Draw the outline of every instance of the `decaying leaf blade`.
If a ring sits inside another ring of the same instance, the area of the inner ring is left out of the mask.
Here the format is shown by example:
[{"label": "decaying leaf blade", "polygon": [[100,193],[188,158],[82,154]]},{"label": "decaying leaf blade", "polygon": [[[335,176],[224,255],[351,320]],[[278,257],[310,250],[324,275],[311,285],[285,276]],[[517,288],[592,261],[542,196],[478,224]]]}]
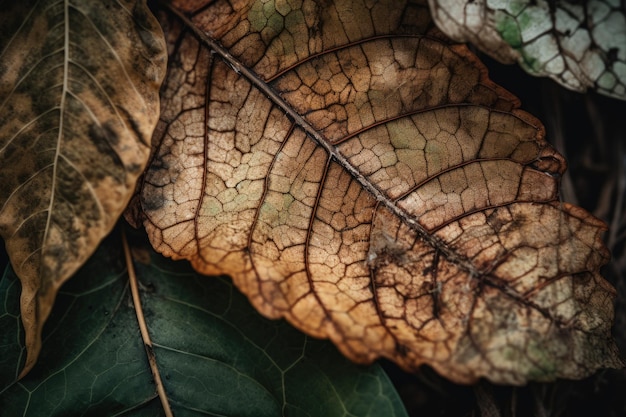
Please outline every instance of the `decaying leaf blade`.
[{"label": "decaying leaf blade", "polygon": [[23,374],[33,366],[41,346],[41,328],[51,309],[57,290],[93,252],[100,241],[112,228],[134,191],[134,183],[148,160],[150,139],[159,111],[158,89],[165,73],[166,55],[162,31],[144,1],[124,1],[113,4],[91,1],[50,1],[13,2],[4,6],[0,16],[0,57],[0,230],[13,265],[22,282],[21,303],[28,355]]},{"label": "decaying leaf blade", "polygon": [[283,317],[308,334],[331,339],[350,359],[365,363],[384,356],[411,370],[425,363],[456,382],[471,382],[483,376],[499,383],[522,384],[529,380],[582,377],[601,367],[621,364],[610,336],[614,290],[597,272],[609,256],[599,236],[606,226],[584,210],[559,202],[558,179],[565,169],[564,159],[544,140],[544,128],[536,118],[519,109],[519,100],[487,79],[485,68],[464,46],[450,44],[432,26],[427,6],[421,2],[302,2],[299,6],[277,2],[245,1],[198,6],[177,5],[190,19],[162,18],[171,48],[169,74],[163,90],[164,110],[155,134],[154,159],[145,176],[141,196],[146,228],[156,249],[170,257],[187,259],[204,274],[229,274],[258,310],[270,317]]}]

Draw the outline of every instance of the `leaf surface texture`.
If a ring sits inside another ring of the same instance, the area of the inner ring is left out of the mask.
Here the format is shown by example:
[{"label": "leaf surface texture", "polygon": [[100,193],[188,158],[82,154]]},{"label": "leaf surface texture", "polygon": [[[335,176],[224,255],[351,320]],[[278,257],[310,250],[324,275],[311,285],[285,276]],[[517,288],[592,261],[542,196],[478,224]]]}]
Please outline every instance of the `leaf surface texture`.
[{"label": "leaf surface texture", "polygon": [[427,5],[419,2],[344,2],[220,1],[216,2],[173,2],[173,11],[161,13],[170,52],[170,68],[162,93],[164,107],[154,138],[154,157],[142,183],[141,204],[152,245],[167,256],[187,259],[203,274],[229,274],[258,310],[270,318],[282,317],[312,336],[330,338],[349,359],[365,363],[386,356],[410,371],[425,363],[456,382],[470,382],[484,376],[498,383],[522,384],[527,381],[582,377],[603,366],[620,365],[610,334],[614,290],[597,272],[609,256],[599,237],[606,226],[585,211],[558,201],[558,178],[566,168],[562,157],[545,141],[542,123],[518,108],[518,99],[488,80],[485,69],[464,46],[450,45],[432,25]]},{"label": "leaf surface texture", "polygon": [[461,42],[471,42],[484,52],[504,63],[519,63],[524,70],[535,76],[548,76],[567,88],[582,92],[590,89],[615,98],[626,100],[626,11],[623,4],[602,0],[592,0],[583,2],[514,0],[505,2],[486,0],[429,0],[433,15],[438,27],[454,40]]},{"label": "leaf surface texture", "polygon": [[166,54],[162,31],[144,1],[122,1],[118,2],[45,0],[37,1],[2,2],[0,16],[0,174],[0,231],[13,265],[22,282],[21,304],[28,354],[24,372],[32,367],[40,349],[40,334],[59,288],[89,257],[103,237],[111,230],[133,193],[137,177],[141,174],[149,156],[151,134],[157,121],[159,109],[158,89],[165,74]]}]

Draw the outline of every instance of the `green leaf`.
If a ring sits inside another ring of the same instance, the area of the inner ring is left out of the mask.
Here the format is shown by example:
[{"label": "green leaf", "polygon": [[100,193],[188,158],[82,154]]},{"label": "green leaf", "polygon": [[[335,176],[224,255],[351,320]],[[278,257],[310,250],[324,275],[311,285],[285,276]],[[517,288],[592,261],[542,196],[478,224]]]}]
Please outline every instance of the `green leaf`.
[{"label": "green leaf", "polygon": [[23,372],[27,372],[36,361],[41,345],[41,330],[54,302],[58,288],[83,264],[113,227],[133,194],[136,181],[149,157],[151,136],[159,113],[158,91],[166,69],[165,42],[161,28],[143,0],[121,0],[117,2],[94,0],[21,0],[0,2],[0,235],[4,240],[12,263],[22,283],[21,305],[28,355]]},{"label": "green leaf", "polygon": [[[176,416],[206,415],[251,416],[406,416],[402,404],[386,375],[378,365],[367,367],[357,366],[342,357],[329,342],[314,340],[298,332],[282,321],[271,321],[259,316],[227,278],[205,277],[193,272],[186,263],[170,261],[156,254],[142,244],[135,244],[136,266],[143,309],[152,339],[157,362],[169,401]],[[0,360],[0,409],[7,415],[101,415],[154,416],[162,413],[143,345],[132,303],[118,235],[107,240],[73,279],[60,290],[57,302],[44,331],[44,343],[40,361],[24,379],[16,381],[24,351],[17,299],[19,287],[15,274],[8,267],[0,282],[0,344],[3,354]]]}]

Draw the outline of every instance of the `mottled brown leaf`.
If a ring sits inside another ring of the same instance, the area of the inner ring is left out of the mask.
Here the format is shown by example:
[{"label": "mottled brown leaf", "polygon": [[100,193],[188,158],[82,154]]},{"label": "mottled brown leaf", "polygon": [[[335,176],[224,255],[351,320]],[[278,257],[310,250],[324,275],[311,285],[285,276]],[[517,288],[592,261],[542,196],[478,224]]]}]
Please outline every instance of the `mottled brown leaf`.
[{"label": "mottled brown leaf", "polygon": [[166,54],[162,31],[144,1],[103,2],[99,1],[23,1],[3,2],[0,10],[0,234],[4,239],[12,264],[22,283],[21,308],[28,354],[22,375],[33,366],[41,346],[40,336],[43,324],[49,314],[58,289],[92,253],[102,238],[108,233],[127,204],[149,155],[151,134],[156,123],[159,110],[158,90],[165,73]]},{"label": "mottled brown leaf", "polygon": [[483,376],[500,383],[522,384],[526,381],[584,377],[599,367],[620,364],[610,333],[614,290],[597,272],[609,256],[599,237],[606,226],[583,210],[558,201],[558,179],[566,167],[562,157],[545,141],[541,122],[519,109],[517,99],[487,79],[485,69],[464,46],[448,44],[432,26],[427,6],[419,2],[276,1],[175,2],[173,7],[181,17],[163,16],[170,50],[170,69],[162,94],[164,106],[155,136],[155,157],[146,174],[140,196],[147,229],[154,247],[170,257],[190,259],[196,269],[206,274],[229,274],[258,310],[269,317],[283,317],[310,335],[331,339],[345,355],[360,363],[387,356],[409,371],[425,363],[456,382],[471,382]]}]

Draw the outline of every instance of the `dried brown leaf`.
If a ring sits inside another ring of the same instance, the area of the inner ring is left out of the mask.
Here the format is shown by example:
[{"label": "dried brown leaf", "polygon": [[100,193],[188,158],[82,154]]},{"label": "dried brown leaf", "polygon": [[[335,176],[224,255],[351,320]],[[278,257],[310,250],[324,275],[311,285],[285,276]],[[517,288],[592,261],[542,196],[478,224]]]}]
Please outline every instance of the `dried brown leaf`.
[{"label": "dried brown leaf", "polygon": [[269,317],[283,317],[308,334],[331,339],[345,355],[360,363],[386,356],[410,371],[426,363],[456,382],[471,382],[483,376],[500,383],[522,384],[529,380],[584,377],[599,367],[620,365],[610,334],[614,290],[597,272],[609,257],[600,237],[606,226],[582,209],[558,201],[558,179],[565,169],[563,158],[545,141],[543,125],[519,107],[518,99],[488,80],[484,67],[464,46],[448,44],[432,26],[427,6],[420,2],[354,2],[288,2],[284,1],[174,2],[173,8],[190,19],[163,15],[170,51],[170,69],[162,94],[164,106],[155,136],[155,157],[146,174],[141,193],[146,228],[155,247],[167,256],[189,259],[197,270],[207,274],[229,274],[258,310]]},{"label": "dried brown leaf", "polygon": [[58,289],[94,251],[101,240],[111,229],[132,195],[137,177],[141,174],[149,155],[150,139],[159,111],[158,90],[165,73],[166,57],[162,31],[144,1],[121,1],[114,4],[98,1],[31,1],[5,2],[0,14],[0,235],[4,238],[11,262],[22,283],[21,308],[28,354],[22,376],[33,366],[41,348],[41,329],[50,312]]}]

